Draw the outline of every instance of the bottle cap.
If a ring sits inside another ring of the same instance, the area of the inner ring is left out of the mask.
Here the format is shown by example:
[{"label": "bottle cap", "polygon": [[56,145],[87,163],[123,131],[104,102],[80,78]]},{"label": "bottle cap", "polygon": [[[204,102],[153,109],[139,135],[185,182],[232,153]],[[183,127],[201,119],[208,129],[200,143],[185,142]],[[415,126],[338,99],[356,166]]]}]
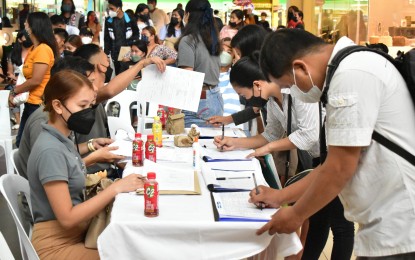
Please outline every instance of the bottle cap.
[{"label": "bottle cap", "polygon": [[147,140],[154,140],[154,135],[152,134],[148,134],[147,136]]},{"label": "bottle cap", "polygon": [[158,108],[163,108],[163,105],[158,105]]},{"label": "bottle cap", "polygon": [[160,120],[160,117],[159,116],[155,116],[154,119],[155,120]]},{"label": "bottle cap", "polygon": [[142,136],[142,134],[140,133],[135,133],[135,138],[141,138]]},{"label": "bottle cap", "polygon": [[156,177],[156,173],[154,172],[150,172],[148,173],[147,174],[147,179],[155,179]]},{"label": "bottle cap", "polygon": [[197,136],[195,137],[194,138],[194,142],[198,142],[199,137]]}]

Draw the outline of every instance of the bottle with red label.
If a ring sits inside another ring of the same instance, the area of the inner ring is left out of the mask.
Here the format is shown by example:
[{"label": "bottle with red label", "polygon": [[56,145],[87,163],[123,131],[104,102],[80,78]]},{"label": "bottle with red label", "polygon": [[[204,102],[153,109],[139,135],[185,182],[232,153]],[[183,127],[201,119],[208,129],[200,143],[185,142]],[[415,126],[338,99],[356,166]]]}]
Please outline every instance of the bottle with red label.
[{"label": "bottle with red label", "polygon": [[147,140],[145,144],[145,158],[154,162],[156,162],[156,146],[154,140],[154,135],[149,134],[148,136],[147,134]]},{"label": "bottle with red label", "polygon": [[163,105],[159,105],[159,107],[157,111],[157,117],[158,115],[162,124],[162,129],[165,129],[166,122],[167,120],[167,116],[165,111]]},{"label": "bottle with red label", "polygon": [[135,138],[132,144],[132,162],[133,166],[138,167],[143,166],[143,142],[141,138],[141,133],[136,133],[135,136]]},{"label": "bottle with red label", "polygon": [[145,183],[144,184],[144,215],[147,217],[157,217],[159,214],[158,202],[159,194],[158,182],[154,179],[156,179],[156,173],[152,172],[148,172],[150,173],[147,173],[147,179]]}]

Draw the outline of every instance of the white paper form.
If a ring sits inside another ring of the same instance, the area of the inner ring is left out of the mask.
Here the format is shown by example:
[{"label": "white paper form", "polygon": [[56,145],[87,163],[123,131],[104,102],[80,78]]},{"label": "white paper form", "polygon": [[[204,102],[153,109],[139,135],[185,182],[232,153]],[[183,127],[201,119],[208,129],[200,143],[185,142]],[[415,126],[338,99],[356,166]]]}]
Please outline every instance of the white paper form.
[{"label": "white paper form", "polygon": [[149,160],[144,160],[143,173],[145,176],[149,172],[156,172],[156,180],[158,181],[160,190],[168,190],[175,191],[173,190],[193,191],[195,190],[194,175],[194,170],[186,170],[170,167],[172,166],[164,166],[153,162]]},{"label": "white paper form", "polygon": [[120,147],[116,150],[111,150],[110,152],[115,154],[120,155],[127,157],[131,159],[132,155],[132,141],[122,140],[116,140],[108,146],[112,147],[115,146],[116,146]]},{"label": "white paper form", "polygon": [[208,162],[211,161],[222,161],[220,160],[229,161],[250,161],[253,159],[249,158],[245,158],[250,154],[254,152],[254,150],[253,149],[241,150],[225,151],[221,151],[217,148],[208,148],[202,147],[201,150],[201,156],[204,160]]},{"label": "white paper form", "polygon": [[250,161],[239,161],[233,162],[225,161],[213,162],[209,162],[207,163],[212,170],[230,171],[237,172],[249,171],[251,172],[256,170],[255,164],[252,160]]},{"label": "white paper form", "polygon": [[203,73],[176,68],[167,66],[165,72],[162,73],[158,71],[156,65],[150,65],[142,70],[142,79],[138,84],[137,88],[138,96],[138,100],[142,102],[151,102],[182,109],[197,112],[205,74]]},{"label": "white paper form", "polygon": [[253,204],[248,202],[249,196],[249,192],[223,192],[219,193],[212,193],[215,201],[215,205],[217,210],[219,214],[219,220],[226,221],[261,221],[265,222],[270,220],[272,216],[278,209],[273,208],[265,208],[261,210]]},{"label": "white paper form", "polygon": [[[205,137],[212,137],[221,136],[222,134],[222,128],[220,127],[199,127],[200,132],[200,136]],[[229,137],[246,137],[245,133],[240,129],[238,128],[226,128],[225,126],[225,131],[224,136]]]}]

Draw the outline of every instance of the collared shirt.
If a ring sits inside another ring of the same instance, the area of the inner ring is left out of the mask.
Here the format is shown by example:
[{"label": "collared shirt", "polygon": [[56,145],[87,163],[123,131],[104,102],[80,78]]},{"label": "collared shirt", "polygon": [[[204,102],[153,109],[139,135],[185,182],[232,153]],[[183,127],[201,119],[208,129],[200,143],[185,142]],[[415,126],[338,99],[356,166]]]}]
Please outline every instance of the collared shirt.
[{"label": "collared shirt", "polygon": [[[367,256],[374,257],[415,252],[415,168],[403,158],[373,140],[371,136],[374,130],[415,155],[415,113],[414,106],[404,80],[393,64],[381,56],[370,52],[358,52],[350,55],[341,62],[332,79],[328,95],[328,103],[326,107],[327,119],[326,123],[327,135],[327,145],[335,146],[363,147],[355,175],[346,185],[340,194],[340,198],[344,206],[346,219],[359,223],[359,229],[355,238],[355,252],[357,256]],[[337,42],[330,61],[340,49],[354,44],[351,40],[345,37]]]},{"label": "collared shirt", "polygon": [[81,157],[76,150],[74,144],[71,139],[62,135],[56,128],[44,123],[42,125],[42,131],[34,145],[28,160],[28,176],[31,193],[31,197],[34,220],[35,223],[57,219],[49,202],[43,185],[49,182],[56,181],[63,181],[67,182],[72,204],[74,206],[84,201],[84,194],[86,170]]},{"label": "collared shirt", "polygon": [[[291,109],[292,113],[291,122],[291,133],[288,137],[291,142],[298,148],[305,151],[308,151],[313,158],[319,157],[319,112],[318,103],[304,103],[292,97],[292,105]],[[262,134],[265,139],[269,142],[271,142],[282,138],[287,129],[288,115],[288,94],[283,94],[283,111],[279,106],[272,96],[267,103],[267,125],[264,132]]]}]

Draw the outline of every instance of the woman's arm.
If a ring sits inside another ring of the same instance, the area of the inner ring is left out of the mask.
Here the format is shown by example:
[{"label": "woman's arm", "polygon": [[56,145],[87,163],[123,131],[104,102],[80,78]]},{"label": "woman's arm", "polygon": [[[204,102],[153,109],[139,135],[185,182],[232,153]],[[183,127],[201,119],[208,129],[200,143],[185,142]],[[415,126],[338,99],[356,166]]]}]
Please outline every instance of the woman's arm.
[{"label": "woman's arm", "polygon": [[176,63],[177,57],[177,52],[168,47],[164,45],[158,45],[159,49],[160,47],[163,54],[162,56],[163,56],[164,61],[166,64],[167,65]]},{"label": "woman's arm", "polygon": [[111,202],[118,193],[133,191],[143,187],[143,179],[140,175],[132,174],[114,183],[102,191],[92,198],[75,206],[72,205],[70,194],[67,181],[54,181],[48,182],[43,185],[51,207],[58,221],[64,228],[69,229],[74,227],[90,219],[96,215],[106,206]]},{"label": "woman's arm", "polygon": [[49,65],[44,63],[34,63],[33,65],[33,69],[32,78],[26,80],[23,84],[16,86],[14,91],[17,94],[25,92],[30,91],[41,84],[49,67]]}]

